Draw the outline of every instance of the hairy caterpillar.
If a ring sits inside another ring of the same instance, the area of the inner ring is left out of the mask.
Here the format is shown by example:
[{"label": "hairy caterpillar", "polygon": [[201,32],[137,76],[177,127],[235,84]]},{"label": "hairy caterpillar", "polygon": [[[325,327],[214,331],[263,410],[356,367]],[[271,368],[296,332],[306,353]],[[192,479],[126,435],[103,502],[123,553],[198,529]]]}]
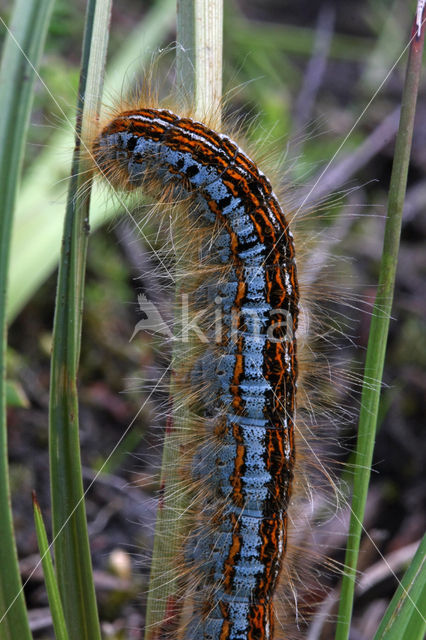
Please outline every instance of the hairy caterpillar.
[{"label": "hairy caterpillar", "polygon": [[207,250],[209,263],[227,265],[225,278],[200,284],[211,300],[220,297],[223,307],[222,330],[216,345],[208,349],[200,365],[205,397],[210,396],[200,414],[209,419],[210,442],[195,453],[199,461],[192,473],[204,479],[206,489],[199,538],[192,541],[195,570],[201,573],[201,593],[196,599],[192,621],[185,637],[230,640],[274,637],[273,598],[286,549],[288,509],[291,493],[295,458],[294,429],[297,377],[296,338],[298,307],[298,291],[293,241],[288,225],[268,180],[248,157],[229,139],[188,118],[180,118],[170,111],[146,109],[121,113],[104,129],[94,145],[95,162],[104,174],[126,173],[129,185],[158,195],[168,191],[171,198],[192,199],[195,211],[191,214],[216,227],[216,233]]}]

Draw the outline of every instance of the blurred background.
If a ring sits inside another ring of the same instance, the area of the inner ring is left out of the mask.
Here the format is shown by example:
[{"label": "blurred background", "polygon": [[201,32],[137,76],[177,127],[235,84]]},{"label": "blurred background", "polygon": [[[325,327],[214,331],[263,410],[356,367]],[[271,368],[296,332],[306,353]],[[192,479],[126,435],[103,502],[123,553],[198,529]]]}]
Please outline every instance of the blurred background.
[{"label": "blurred background", "polygon": [[[333,216],[321,216],[309,223],[316,233],[331,239],[332,251],[343,257],[345,284],[355,292],[346,313],[351,321],[347,370],[361,371],[368,335],[370,306],[374,299],[383,235],[383,224],[406,57],[403,52],[408,42],[415,3],[404,0],[342,0],[338,1],[231,0],[225,3],[224,38],[224,88],[230,93],[226,111],[245,121],[246,138],[254,144],[259,140],[283,161],[283,181],[296,185],[296,203],[309,194],[309,203],[343,191],[344,199],[333,206]],[[82,460],[88,485],[138,411],[139,415],[87,495],[87,514],[104,637],[124,640],[142,638],[144,604],[156,503],[158,452],[166,392],[150,392],[169,361],[160,343],[142,331],[129,340],[140,317],[137,295],[146,292],[167,317],[171,301],[151,254],[128,220],[113,216],[116,205],[94,196],[93,232],[89,248],[83,340],[79,381]],[[29,575],[38,559],[30,492],[35,488],[47,522],[50,516],[47,429],[49,363],[61,221],[65,205],[85,8],[84,0],[57,0],[38,81],[18,205],[11,269],[9,378],[10,382],[9,438],[13,504],[19,556],[24,579]],[[426,385],[425,289],[426,113],[424,80],[420,91],[401,241],[401,249],[385,372],[375,457],[365,525],[372,540],[364,538],[351,639],[371,639],[397,584],[387,565],[400,577],[425,529],[424,439],[422,431]],[[135,63],[175,41],[174,2],[115,0],[113,8],[106,99],[118,97],[133,77]],[[38,568],[25,588],[35,638],[53,639],[41,572]],[[321,625],[315,618],[302,637],[332,638],[334,609],[323,591],[315,597],[329,622]],[[334,533],[324,551],[342,562],[347,513],[333,520]],[[345,445],[354,446],[356,418],[345,424]],[[346,396],[354,397],[352,413],[356,417],[359,390],[356,383],[347,387]],[[0,15],[8,24],[12,2],[0,0]],[[170,79],[172,52],[163,58]],[[161,241],[154,232],[150,242],[158,249]],[[337,590],[338,576],[325,584]]]}]

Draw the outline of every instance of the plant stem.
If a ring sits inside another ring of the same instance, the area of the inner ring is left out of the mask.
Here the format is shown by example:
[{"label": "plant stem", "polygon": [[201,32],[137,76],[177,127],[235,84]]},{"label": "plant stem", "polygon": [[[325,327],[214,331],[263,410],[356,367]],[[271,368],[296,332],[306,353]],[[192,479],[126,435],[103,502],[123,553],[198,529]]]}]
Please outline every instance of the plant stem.
[{"label": "plant stem", "polygon": [[101,640],[92,571],[81,470],[78,411],[77,377],[80,347],[85,271],[89,227],[90,179],[87,172],[88,166],[81,151],[99,112],[108,39],[111,7],[111,0],[89,0],[87,7],[77,110],[76,139],[67,204],[58,279],[53,338],[49,416],[49,438],[52,508],[52,525],[57,577],[70,640]]},{"label": "plant stem", "polygon": [[[195,347],[193,337],[184,343],[181,336],[186,329],[181,323],[183,302],[189,294],[187,272],[190,268],[186,256],[176,255],[176,262],[179,266],[180,275],[175,282],[176,289],[174,310],[175,324],[174,334],[177,339],[174,345],[172,361],[171,405],[164,443],[160,487],[161,497],[158,509],[147,607],[145,640],[153,640],[165,633],[173,635],[178,627],[183,600],[184,584],[178,564],[188,527],[188,514],[192,496],[181,474],[182,462],[179,455],[184,455],[192,439],[191,424],[187,399],[181,389],[180,381]],[[194,106],[194,117],[204,119],[211,113],[218,114],[220,110],[222,67],[222,19],[223,11],[222,0],[179,0],[177,18],[177,76],[181,85],[178,89]]]},{"label": "plant stem", "polygon": [[54,0],[18,0],[15,4],[11,26],[6,37],[0,73],[0,268],[0,478],[0,637],[5,640],[17,638],[24,640],[31,638],[20,577],[13,531],[8,469],[6,405],[6,370],[7,334],[6,313],[9,260],[12,225],[18,184],[21,173],[22,161],[33,98],[33,86],[44,45]]},{"label": "plant stem", "polygon": [[414,24],[403,93],[399,129],[396,140],[388,200],[388,207],[377,294],[372,317],[368,343],[362,393],[353,488],[352,508],[345,562],[345,574],[343,578],[341,596],[335,640],[346,640],[349,636],[358,556],[373,453],[382,379],[398,256],[402,215],[407,179],[417,97],[420,76],[424,35],[424,24],[419,38]]}]

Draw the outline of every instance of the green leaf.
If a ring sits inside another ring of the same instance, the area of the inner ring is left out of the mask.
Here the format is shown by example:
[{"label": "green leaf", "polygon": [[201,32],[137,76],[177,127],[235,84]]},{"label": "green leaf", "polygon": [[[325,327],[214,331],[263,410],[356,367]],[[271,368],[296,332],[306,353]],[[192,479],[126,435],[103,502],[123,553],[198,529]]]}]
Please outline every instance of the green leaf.
[{"label": "green leaf", "polygon": [[378,290],[373,311],[366,356],[354,473],[352,506],[347,548],[345,558],[345,574],[343,578],[335,640],[346,640],[349,636],[352,612],[357,563],[374,447],[382,379],[398,258],[401,225],[418,91],[421,69],[424,34],[424,25],[419,39],[415,34],[418,27],[413,27],[412,37],[403,94],[399,128],[396,140],[388,200],[388,208],[379,277]]},{"label": "green leaf", "polygon": [[50,549],[44,524],[40,508],[36,498],[35,493],[33,493],[33,507],[36,532],[41,559],[50,609],[56,638],[56,640],[69,640],[68,634],[57,582],[50,553]]},{"label": "green leaf", "polygon": [[426,534],[420,543],[416,553],[384,615],[373,640],[398,640],[402,639],[413,640],[423,640],[426,630],[426,620],[424,615],[426,611]]},{"label": "green leaf", "polygon": [[10,407],[27,408],[29,407],[29,402],[27,397],[22,387],[18,382],[14,381],[6,380],[6,406]]},{"label": "green leaf", "polygon": [[53,337],[49,415],[49,438],[52,508],[52,523],[57,577],[69,635],[72,640],[100,640],[100,630],[94,586],[86,517],[80,455],[77,382],[87,245],[90,195],[90,181],[87,176],[87,167],[80,151],[89,137],[90,128],[99,112],[109,31],[111,0],[89,0],[87,7],[77,110],[76,141],[66,211],[58,280]]},{"label": "green leaf", "polygon": [[6,393],[6,299],[12,224],[18,183],[20,177],[24,147],[32,104],[34,80],[43,49],[54,0],[16,0],[10,28],[5,41],[0,72],[0,283],[0,499],[0,635],[2,640],[31,639],[19,571],[12,522],[7,455]]}]

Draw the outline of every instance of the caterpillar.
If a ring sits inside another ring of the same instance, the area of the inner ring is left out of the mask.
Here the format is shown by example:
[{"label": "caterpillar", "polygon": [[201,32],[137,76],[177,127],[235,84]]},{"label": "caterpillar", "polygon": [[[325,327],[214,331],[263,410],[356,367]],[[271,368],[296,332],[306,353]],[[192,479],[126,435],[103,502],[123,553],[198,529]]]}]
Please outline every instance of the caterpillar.
[{"label": "caterpillar", "polygon": [[191,218],[203,232],[210,226],[212,235],[200,248],[201,261],[209,265],[210,273],[223,265],[221,277],[206,277],[196,290],[210,308],[219,301],[223,311],[220,335],[207,321],[210,347],[193,363],[190,378],[202,380],[204,402],[198,411],[206,422],[207,444],[200,444],[195,452],[191,472],[194,481],[201,481],[205,489],[197,535],[192,535],[188,556],[199,579],[199,593],[195,596],[192,619],[185,632],[185,639],[235,640],[274,639],[274,616],[273,600],[286,552],[288,513],[296,459],[294,423],[296,417],[298,304],[299,297],[293,237],[281,207],[268,179],[248,156],[228,136],[217,133],[201,123],[164,109],[147,108],[120,112],[102,131],[92,147],[97,168],[112,182],[131,190],[137,187],[154,197],[165,197],[171,201],[190,201]]}]

